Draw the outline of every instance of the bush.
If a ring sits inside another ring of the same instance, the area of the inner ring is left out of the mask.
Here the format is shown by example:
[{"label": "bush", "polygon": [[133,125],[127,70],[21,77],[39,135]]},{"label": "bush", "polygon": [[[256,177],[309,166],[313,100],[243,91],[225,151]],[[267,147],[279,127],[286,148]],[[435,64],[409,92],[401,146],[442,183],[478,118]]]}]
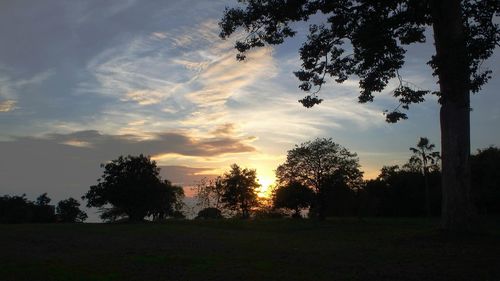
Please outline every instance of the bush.
[{"label": "bush", "polygon": [[217,209],[218,208],[208,207],[210,208],[206,208],[199,211],[196,217],[196,219],[221,219],[223,218],[221,210]]}]

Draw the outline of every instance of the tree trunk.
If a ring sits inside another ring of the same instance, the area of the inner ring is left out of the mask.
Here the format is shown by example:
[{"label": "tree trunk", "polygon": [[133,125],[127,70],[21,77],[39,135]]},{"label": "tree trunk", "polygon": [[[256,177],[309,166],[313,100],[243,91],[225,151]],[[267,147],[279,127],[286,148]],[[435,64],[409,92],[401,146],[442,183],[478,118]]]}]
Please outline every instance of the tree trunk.
[{"label": "tree trunk", "polygon": [[470,78],[469,65],[467,56],[465,36],[461,13],[460,0],[431,0],[432,6],[433,27],[436,50],[435,61],[437,65],[436,71],[438,75],[441,95],[440,99],[441,105],[440,116],[442,160],[442,190],[443,194],[442,209],[442,226],[445,230],[454,231],[471,231],[474,227],[475,213],[470,194],[471,187],[470,182],[470,96],[469,91]]}]

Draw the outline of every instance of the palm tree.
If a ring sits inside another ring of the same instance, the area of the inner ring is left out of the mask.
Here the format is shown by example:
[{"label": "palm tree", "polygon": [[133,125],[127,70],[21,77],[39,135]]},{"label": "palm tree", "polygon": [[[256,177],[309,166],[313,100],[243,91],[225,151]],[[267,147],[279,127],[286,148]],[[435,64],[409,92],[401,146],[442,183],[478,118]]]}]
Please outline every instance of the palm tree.
[{"label": "palm tree", "polygon": [[421,136],[416,148],[410,146],[410,150],[415,154],[410,158],[410,163],[417,164],[421,169],[424,176],[425,192],[425,208],[427,216],[429,217],[431,216],[430,191],[428,180],[428,176],[429,168],[437,168],[437,164],[440,158],[440,152],[434,151],[435,145],[430,143],[428,139]]}]

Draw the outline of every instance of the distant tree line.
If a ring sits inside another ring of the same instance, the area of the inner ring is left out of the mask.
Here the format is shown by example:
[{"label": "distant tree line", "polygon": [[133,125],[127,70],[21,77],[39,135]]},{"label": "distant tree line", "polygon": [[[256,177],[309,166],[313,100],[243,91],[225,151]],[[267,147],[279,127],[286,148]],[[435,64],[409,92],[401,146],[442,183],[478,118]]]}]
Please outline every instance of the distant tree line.
[{"label": "distant tree line", "polygon": [[44,193],[38,197],[35,201],[31,201],[26,198],[24,194],[21,196],[13,196],[5,195],[0,198],[0,223],[53,223],[58,222],[69,223],[84,222],[87,218],[87,214],[80,209],[80,204],[75,198],[67,198],[69,199],[59,201],[56,206],[50,205],[51,199]]},{"label": "distant tree line", "polygon": [[[363,180],[357,155],[330,139],[320,138],[300,144],[288,151],[286,161],[276,168],[277,181],[273,187],[271,198],[258,197],[259,184],[255,170],[240,167],[236,164],[230,165],[230,170],[213,179],[202,179],[195,187],[197,203],[199,210],[196,219],[218,219],[226,217],[254,218],[273,218],[289,216],[295,218],[307,217],[322,219],[333,216],[376,216],[393,217],[438,216],[441,211],[441,173],[439,165],[439,154],[432,143],[426,138],[420,138],[416,147],[409,148],[413,154],[404,165],[384,166],[376,179]],[[174,185],[169,181],[160,177],[160,169],[147,155],[132,156],[128,155],[103,164],[104,173],[82,198],[87,201],[87,207],[98,207],[103,221],[141,221],[145,220],[160,221],[172,218],[185,218],[184,192],[182,187]],[[60,201],[57,205],[50,205],[51,200],[45,192],[34,201],[29,200],[24,196],[0,196],[0,223],[28,223],[83,222],[88,216],[79,209],[80,203],[73,198]],[[472,195],[480,214],[500,214],[500,148],[490,147],[471,155],[473,191]]]},{"label": "distant tree line", "polygon": [[[404,165],[384,166],[377,178],[363,181],[357,155],[329,139],[322,138],[303,143],[288,151],[286,161],[277,168],[276,173],[277,181],[270,200],[263,199],[255,200],[258,186],[254,174],[246,177],[241,174],[242,169],[236,164],[232,165],[230,172],[211,180],[203,179],[196,187],[198,204],[202,209],[196,218],[219,218],[233,216],[248,218],[251,212],[255,217],[265,217],[269,218],[288,216],[299,218],[305,216],[322,219],[333,216],[374,216],[397,217],[440,216],[442,199],[441,188],[441,173],[439,165],[440,156],[435,147],[427,138],[420,138],[416,146],[410,148],[412,155]],[[471,155],[473,191],[474,201],[479,211],[484,214],[500,214],[500,149],[491,147]],[[248,197],[247,203],[238,202]]]}]

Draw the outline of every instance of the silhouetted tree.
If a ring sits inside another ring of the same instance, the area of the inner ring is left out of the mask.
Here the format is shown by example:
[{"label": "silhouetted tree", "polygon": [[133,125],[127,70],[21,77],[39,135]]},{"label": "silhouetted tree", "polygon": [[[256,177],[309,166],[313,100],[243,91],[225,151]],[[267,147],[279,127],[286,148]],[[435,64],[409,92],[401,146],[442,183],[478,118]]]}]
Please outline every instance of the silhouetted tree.
[{"label": "silhouetted tree", "polygon": [[183,201],[184,195],[184,191],[182,187],[173,185],[170,181],[164,180],[162,185],[158,186],[156,191],[157,195],[151,203],[152,207],[148,212],[147,215],[152,217],[156,221],[160,221],[165,219],[169,217],[176,218],[184,218],[182,211],[184,205]]},{"label": "silhouetted tree", "polygon": [[283,208],[288,209],[294,211],[293,217],[297,218],[301,218],[301,209],[309,208],[311,205],[314,198],[314,193],[311,189],[304,185],[299,182],[290,182],[285,185],[278,187],[273,195],[273,204],[275,208]]},{"label": "silhouetted tree", "polygon": [[233,211],[240,211],[242,218],[249,218],[251,209],[258,205],[256,189],[260,187],[256,177],[256,171],[247,168],[241,169],[237,164],[233,164],[230,171],[225,173],[222,177],[221,182],[223,192],[222,193],[221,201],[225,207]]},{"label": "silhouetted tree", "polygon": [[196,219],[221,219],[223,218],[221,210],[217,208],[213,207],[208,207],[199,211],[196,217]]},{"label": "silhouetted tree", "polygon": [[473,195],[475,203],[482,214],[500,214],[500,149],[495,147],[489,147],[489,148],[478,150],[476,154],[471,156],[472,175]]},{"label": "silhouetted tree", "polygon": [[419,167],[424,177],[425,197],[425,207],[427,216],[431,216],[430,188],[429,186],[428,177],[429,169],[434,170],[438,169],[437,164],[440,158],[439,152],[434,151],[435,145],[430,143],[428,139],[424,137],[421,137],[418,143],[416,148],[410,146],[410,149],[414,154],[409,161],[413,167]]},{"label": "silhouetted tree", "polygon": [[324,219],[328,202],[326,194],[328,188],[341,184],[353,189],[358,188],[362,183],[362,173],[359,169],[359,165],[357,155],[348,151],[347,149],[335,143],[332,139],[319,138],[312,141],[306,142],[287,152],[287,157],[286,162],[278,167],[276,171],[277,178],[280,185],[285,185],[292,182],[298,182],[314,190],[316,194],[316,206],[317,213],[320,219]]},{"label": "silhouetted tree", "polygon": [[48,204],[52,201],[51,200],[47,195],[47,193],[43,193],[38,197],[37,198],[35,202],[31,204],[30,205],[33,210],[32,215],[33,213],[32,222],[41,223],[51,223],[56,221],[55,206]]},{"label": "silhouetted tree", "polygon": [[[98,181],[98,184],[90,187],[90,190],[81,198],[87,200],[87,207],[99,207],[102,211],[101,218],[111,220],[126,215],[130,221],[142,221],[145,216],[149,215],[162,217],[169,214],[170,210],[177,204],[181,193],[181,188],[173,186],[167,181],[163,181],[159,175],[159,169],[154,161],[147,157],[142,155],[121,157],[106,164],[101,165],[104,169],[104,173]],[[107,207],[111,204],[111,208]]]},{"label": "silhouetted tree", "polygon": [[[346,180],[341,177],[339,177],[340,173],[336,173],[326,178],[324,184],[324,193],[323,195],[325,204],[324,209],[325,216],[357,216],[360,202],[358,197],[359,191],[362,187],[363,183],[360,177],[354,184],[349,184]],[[309,217],[319,216],[319,207],[313,204],[310,210]]]},{"label": "silhouetted tree", "polygon": [[297,34],[289,24],[308,20],[314,15],[321,14],[326,21],[321,24],[310,24],[307,40],[300,49],[302,69],[294,73],[302,83],[299,88],[311,93],[300,101],[305,107],[311,107],[323,101],[316,95],[326,80],[327,74],[340,83],[354,75],[360,78],[360,88],[359,103],[372,102],[374,93],[384,90],[392,78],[399,78],[399,86],[392,92],[402,105],[386,115],[388,123],[408,118],[399,108],[408,109],[410,104],[422,102],[430,91],[422,90],[403,80],[398,71],[405,64],[405,45],[425,42],[427,28],[431,26],[436,53],[428,63],[438,78],[440,91],[432,93],[438,96],[441,106],[440,119],[441,129],[443,204],[442,225],[445,229],[461,231],[473,229],[474,210],[470,194],[470,92],[478,92],[490,77],[491,72],[481,67],[483,61],[491,56],[500,39],[500,27],[493,22],[493,17],[500,15],[500,0],[377,0],[373,1],[275,0],[245,0],[242,7],[227,9],[220,23],[222,38],[226,38],[242,27],[248,34],[234,46],[240,52],[236,57],[241,60],[245,58],[244,52],[252,48],[283,43],[285,39]]},{"label": "silhouetted tree", "polygon": [[222,177],[217,177],[214,179],[209,179],[205,178],[201,179],[195,187],[196,197],[198,206],[204,208],[213,208],[220,209],[221,205],[221,200],[223,192]]},{"label": "silhouetted tree", "polygon": [[57,215],[59,222],[70,223],[81,222],[85,221],[88,217],[86,213],[79,209],[80,203],[75,199],[70,197],[69,199],[59,201],[56,208]]},{"label": "silhouetted tree", "polygon": [[33,218],[34,204],[27,199],[24,194],[21,196],[13,196],[5,195],[0,198],[0,223],[25,223],[32,222]]},{"label": "silhouetted tree", "polygon": [[41,206],[48,206],[51,201],[51,200],[47,195],[47,193],[44,193],[37,197],[36,201],[36,205]]},{"label": "silhouetted tree", "polygon": [[[380,174],[376,179],[367,181],[363,190],[366,201],[365,211],[368,215],[383,216],[422,216],[427,214],[426,206],[420,203],[425,200],[425,192],[422,188],[425,180],[421,170],[415,170],[403,169],[397,166],[387,166],[383,167]],[[437,169],[428,172],[429,194],[431,199],[430,212],[433,216],[439,214],[441,205],[440,173]]]}]

